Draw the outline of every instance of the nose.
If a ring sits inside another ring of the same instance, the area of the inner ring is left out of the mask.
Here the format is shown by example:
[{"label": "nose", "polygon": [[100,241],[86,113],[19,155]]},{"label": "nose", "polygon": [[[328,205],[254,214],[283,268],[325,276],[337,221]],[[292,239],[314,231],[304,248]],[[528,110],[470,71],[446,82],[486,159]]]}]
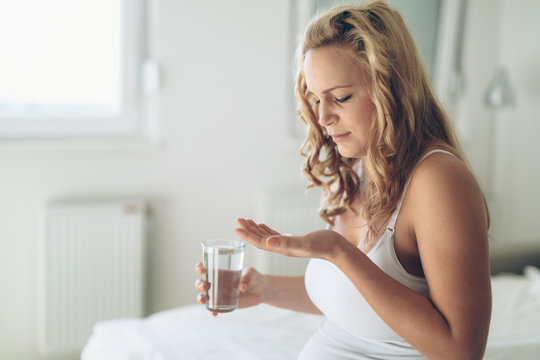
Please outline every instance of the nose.
[{"label": "nose", "polygon": [[326,127],[330,125],[336,121],[337,120],[337,116],[336,115],[327,104],[323,104],[322,100],[319,104],[319,119],[318,121],[320,125]]}]

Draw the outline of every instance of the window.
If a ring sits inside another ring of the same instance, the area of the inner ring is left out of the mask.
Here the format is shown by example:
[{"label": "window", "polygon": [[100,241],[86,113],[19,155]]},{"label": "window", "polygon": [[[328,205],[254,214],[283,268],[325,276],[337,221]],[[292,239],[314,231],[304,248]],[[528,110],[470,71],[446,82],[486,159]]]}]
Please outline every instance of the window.
[{"label": "window", "polygon": [[0,118],[0,138],[11,138],[129,135],[137,133],[143,127],[142,108],[142,84],[141,69],[151,70],[154,63],[148,60],[143,68],[143,60],[148,58],[145,41],[146,37],[144,0],[18,0],[0,2]]}]

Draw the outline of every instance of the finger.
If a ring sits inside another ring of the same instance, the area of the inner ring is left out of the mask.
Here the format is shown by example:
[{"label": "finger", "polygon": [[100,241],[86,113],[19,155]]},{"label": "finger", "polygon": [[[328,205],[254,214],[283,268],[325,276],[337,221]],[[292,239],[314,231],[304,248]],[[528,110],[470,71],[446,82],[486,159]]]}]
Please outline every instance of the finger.
[{"label": "finger", "polygon": [[241,280],[239,286],[239,290],[242,292],[247,292],[249,288],[253,274],[255,273],[253,269],[251,268],[244,268],[242,271],[242,275]]},{"label": "finger", "polygon": [[250,227],[251,225],[248,220],[247,220],[243,218],[237,218],[235,221],[237,224],[238,225],[242,227],[242,228],[246,228],[246,229]]},{"label": "finger", "polygon": [[266,237],[267,235],[262,229],[258,227],[258,226],[253,220],[249,219],[238,219],[240,220],[239,225],[249,232],[250,232],[257,236],[262,237]]},{"label": "finger", "polygon": [[261,223],[260,225],[259,223],[259,227],[265,230],[268,234],[273,235],[279,235],[281,234],[272,229],[265,224]]},{"label": "finger", "polygon": [[258,235],[260,233],[260,229],[257,226],[252,220],[248,219],[238,219],[240,220],[240,224],[242,227],[248,231]]},{"label": "finger", "polygon": [[286,248],[305,249],[308,243],[309,243],[304,235],[296,236],[298,235],[283,234],[285,235],[273,235],[268,237],[265,241],[268,246],[273,246]]},{"label": "finger", "polygon": [[301,241],[300,237],[296,236],[271,236],[266,239],[265,243],[267,250],[279,253],[283,255],[295,257],[302,257],[309,256],[309,254],[305,252],[305,242]]},{"label": "finger", "polygon": [[238,228],[233,231],[240,237],[244,240],[252,244],[258,248],[264,248],[264,241],[267,237],[261,237],[254,234],[248,231],[243,228]]},{"label": "finger", "polygon": [[205,269],[203,264],[202,262],[198,262],[195,266],[195,271],[196,273],[201,275],[205,273],[206,273],[206,269]]},{"label": "finger", "polygon": [[201,293],[202,294],[198,294],[196,299],[199,304],[204,305],[207,301],[207,296],[205,294]]},{"label": "finger", "polygon": [[195,287],[198,291],[203,292],[207,291],[209,288],[209,284],[205,281],[201,279],[197,279],[195,282]]},{"label": "finger", "polygon": [[257,227],[257,224],[251,219],[245,219],[251,226],[256,227]]}]

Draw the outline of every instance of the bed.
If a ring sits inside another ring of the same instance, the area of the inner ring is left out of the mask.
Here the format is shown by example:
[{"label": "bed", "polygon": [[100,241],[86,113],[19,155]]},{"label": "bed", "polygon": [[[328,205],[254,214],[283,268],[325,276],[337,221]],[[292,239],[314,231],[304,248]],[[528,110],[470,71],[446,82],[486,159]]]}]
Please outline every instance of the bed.
[{"label": "bed", "polygon": [[[93,332],[81,354],[81,360],[173,360],[184,359],[197,360],[246,359],[253,360],[296,359],[303,345],[323,320],[322,316],[303,314],[264,305],[220,315],[215,318],[199,304],[160,312],[143,319],[120,319],[102,322],[95,325]],[[529,360],[540,359],[540,268],[528,265],[521,274],[499,274],[492,277],[493,293],[493,313],[485,360],[511,359]]]}]

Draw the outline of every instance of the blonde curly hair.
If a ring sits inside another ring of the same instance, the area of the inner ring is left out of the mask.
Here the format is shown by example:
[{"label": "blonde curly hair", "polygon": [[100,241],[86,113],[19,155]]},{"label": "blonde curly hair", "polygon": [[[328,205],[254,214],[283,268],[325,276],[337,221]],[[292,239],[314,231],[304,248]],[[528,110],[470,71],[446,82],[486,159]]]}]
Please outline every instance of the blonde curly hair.
[{"label": "blonde curly hair", "polygon": [[[297,111],[300,118],[308,127],[308,135],[300,150],[305,159],[303,172],[311,183],[308,187],[323,187],[323,196],[320,217],[333,226],[335,217],[349,210],[356,212],[352,207],[353,201],[362,193],[361,213],[366,222],[371,240],[379,232],[389,219],[403,192],[404,186],[420,156],[434,142],[440,144],[459,158],[465,161],[450,121],[436,97],[430,84],[414,42],[400,14],[382,1],[370,1],[356,6],[346,5],[333,8],[314,19],[308,27],[299,49],[299,67],[295,92],[298,102]],[[362,166],[365,182],[359,176],[355,168],[360,159],[341,157],[336,145],[323,127],[318,124],[319,115],[316,101],[308,90],[303,70],[304,60],[308,51],[329,45],[338,45],[352,48],[358,61],[367,71],[371,85],[371,99],[376,107],[371,132],[371,140]]]}]

